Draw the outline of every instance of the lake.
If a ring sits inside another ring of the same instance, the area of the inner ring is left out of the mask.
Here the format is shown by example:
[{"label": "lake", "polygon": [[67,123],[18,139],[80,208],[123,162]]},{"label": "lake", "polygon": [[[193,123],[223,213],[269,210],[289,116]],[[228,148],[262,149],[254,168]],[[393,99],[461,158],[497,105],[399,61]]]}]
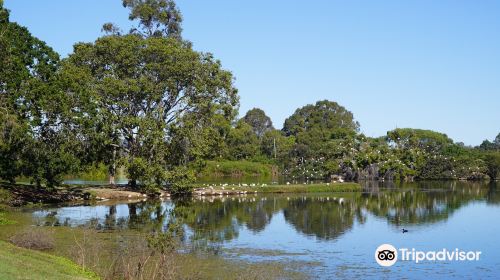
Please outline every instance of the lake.
[{"label": "lake", "polygon": [[[280,262],[313,278],[327,279],[336,278],[348,279],[413,278],[483,278],[500,279],[500,192],[495,184],[448,181],[450,182],[386,183],[366,182],[362,193],[282,194],[195,198],[181,200],[149,201],[127,203],[50,207],[29,212],[33,219],[33,224],[48,226],[60,226],[75,227],[85,225],[119,234],[124,230],[148,230],[162,227],[168,222],[171,209],[183,209],[183,223],[188,235],[184,242],[187,247],[210,251],[224,258],[240,260],[246,262]],[[480,259],[472,261],[437,261],[427,260],[419,262],[398,260],[392,267],[380,267],[375,260],[375,249],[385,242],[397,248],[406,248],[424,252],[448,250],[481,251]],[[409,230],[405,234],[402,229]]]}]

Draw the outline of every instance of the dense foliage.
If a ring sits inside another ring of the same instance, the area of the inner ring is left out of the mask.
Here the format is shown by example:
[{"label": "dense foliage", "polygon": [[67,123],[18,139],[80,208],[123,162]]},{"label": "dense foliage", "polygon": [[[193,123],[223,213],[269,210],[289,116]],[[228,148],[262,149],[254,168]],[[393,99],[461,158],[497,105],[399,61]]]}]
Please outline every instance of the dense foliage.
[{"label": "dense foliage", "polygon": [[231,162],[240,161],[255,170],[251,162],[272,166],[274,176],[278,171],[292,180],[328,180],[341,177],[345,180],[376,179],[384,180],[477,179],[498,178],[500,167],[500,134],[492,141],[485,140],[479,147],[467,147],[452,140],[444,134],[427,130],[400,128],[389,131],[385,137],[369,138],[359,132],[359,125],[351,112],[336,102],[325,100],[299,108],[284,123],[282,130],[275,129],[271,120],[262,109],[254,108],[238,120],[238,97],[231,74],[211,54],[194,51],[191,43],[182,38],[182,17],[173,0],[123,0],[123,6],[130,9],[130,19],[138,25],[126,33],[110,22],[103,25],[104,35],[93,42],[75,44],[73,53],[63,59],[42,41],[32,36],[26,28],[9,21],[9,12],[0,0],[0,138],[0,178],[12,182],[21,177],[29,178],[35,185],[51,187],[59,185],[64,175],[80,173],[97,166],[106,166],[112,184],[118,168],[125,170],[132,186],[145,189],[169,188],[174,192],[184,192],[196,173],[207,175],[207,170],[232,170],[225,173],[238,174]]},{"label": "dense foliage", "polygon": [[9,21],[9,11],[1,7],[1,56],[2,62],[0,86],[1,95],[0,176],[12,182],[19,176],[29,177],[38,185],[54,186],[61,182],[62,175],[78,171],[92,165],[107,164],[112,178],[120,166],[125,167],[132,186],[151,188],[185,185],[193,175],[186,164],[207,155],[210,150],[207,145],[212,120],[218,118],[231,122],[238,104],[237,90],[232,86],[232,74],[222,68],[221,63],[210,54],[193,51],[190,43],[181,38],[181,16],[173,1],[158,0],[154,1],[123,1],[123,5],[131,10],[130,19],[139,21],[138,27],[125,34],[112,24],[105,24],[103,29],[108,33],[93,43],[77,43],[69,57],[61,61],[54,51],[29,33],[27,29]]},{"label": "dense foliage", "polygon": [[61,182],[61,174],[74,172],[80,163],[80,157],[82,150],[75,131],[75,127],[70,124],[70,109],[65,102],[66,96],[59,89],[59,81],[57,77],[57,71],[59,64],[59,56],[42,41],[32,36],[27,29],[9,21],[9,13],[0,1],[0,66],[0,125],[0,177],[13,182],[17,176],[28,176],[39,185],[43,183],[52,186]]},{"label": "dense foliage", "polygon": [[[428,130],[405,128],[400,128],[387,132],[385,137],[371,138],[359,133],[359,124],[355,121],[352,113],[335,102],[324,100],[311,105],[307,105],[299,109],[285,121],[283,129],[277,130],[269,127],[270,120],[262,110],[254,108],[232,126],[223,130],[227,131],[226,136],[218,139],[226,144],[224,150],[218,158],[225,160],[242,160],[274,164],[291,181],[327,180],[341,178],[345,180],[426,180],[449,179],[478,180],[498,177],[499,168],[499,147],[494,144],[500,141],[500,136],[490,144],[486,150],[483,145],[476,147],[467,147],[460,143],[456,143],[445,134]],[[263,132],[254,128],[267,128]]]}]

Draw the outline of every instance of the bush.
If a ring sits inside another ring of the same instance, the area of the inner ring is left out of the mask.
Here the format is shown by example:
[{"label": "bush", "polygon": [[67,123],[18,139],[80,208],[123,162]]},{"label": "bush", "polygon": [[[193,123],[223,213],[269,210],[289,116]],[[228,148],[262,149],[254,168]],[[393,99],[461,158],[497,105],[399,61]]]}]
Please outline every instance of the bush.
[{"label": "bush", "polygon": [[19,247],[30,249],[41,250],[46,250],[53,249],[55,244],[54,238],[53,236],[53,232],[45,229],[39,228],[30,228],[18,233],[11,237],[10,242]]},{"label": "bush", "polygon": [[191,193],[192,189],[192,184],[195,180],[195,177],[192,171],[187,168],[183,167],[179,167],[169,172],[168,176],[168,180],[169,184],[168,188],[173,195],[182,195]]}]

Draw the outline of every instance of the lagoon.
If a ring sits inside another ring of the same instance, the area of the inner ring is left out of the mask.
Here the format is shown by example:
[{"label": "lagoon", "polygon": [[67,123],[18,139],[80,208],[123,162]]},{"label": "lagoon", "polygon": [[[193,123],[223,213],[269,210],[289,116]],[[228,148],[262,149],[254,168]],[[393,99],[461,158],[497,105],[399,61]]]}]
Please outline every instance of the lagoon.
[{"label": "lagoon", "polygon": [[[372,182],[363,183],[364,191],[359,193],[281,194],[246,195],[221,197],[193,198],[178,200],[105,203],[91,205],[57,206],[28,211],[33,225],[49,227],[78,227],[85,226],[119,235],[126,231],[145,231],[161,228],[168,223],[170,210],[182,208],[184,215],[183,224],[187,233],[184,246],[191,253],[201,250],[217,257],[249,263],[280,263],[289,270],[301,272],[308,278],[332,279],[373,278],[485,278],[498,279],[500,275],[500,244],[498,240],[500,209],[500,192],[495,183],[473,183],[454,181],[393,184]],[[387,242],[397,248],[422,251],[456,250],[481,251],[481,258],[477,261],[425,261],[417,263],[410,261],[398,261],[393,267],[380,267],[374,258],[375,248]],[[403,233],[403,228],[409,232]]]}]

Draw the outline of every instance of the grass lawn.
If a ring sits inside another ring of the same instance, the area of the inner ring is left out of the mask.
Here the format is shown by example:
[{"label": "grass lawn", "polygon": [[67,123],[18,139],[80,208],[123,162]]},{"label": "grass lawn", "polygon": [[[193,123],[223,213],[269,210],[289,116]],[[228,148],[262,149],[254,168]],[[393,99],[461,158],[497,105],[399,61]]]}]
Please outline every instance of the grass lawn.
[{"label": "grass lawn", "polygon": [[332,192],[346,192],[361,191],[362,189],[360,185],[356,183],[333,183],[328,185],[326,184],[310,184],[306,185],[302,184],[292,185],[268,185],[263,187],[259,186],[248,188],[244,188],[245,190],[250,191],[256,191],[260,193],[309,193]]},{"label": "grass lawn", "polygon": [[71,261],[65,258],[52,255],[37,251],[20,248],[0,240],[0,279],[100,279],[92,273],[85,271],[80,267]]},{"label": "grass lawn", "polygon": [[270,164],[241,160],[239,161],[207,161],[205,166],[198,175],[200,178],[216,180],[222,177],[238,177],[268,177],[272,176],[273,166]]},{"label": "grass lawn", "polygon": [[[267,185],[263,186],[259,184],[253,187],[249,186],[227,185],[223,191],[221,186],[213,186],[215,193],[220,193],[227,192],[230,194],[232,193],[246,191],[249,193],[255,193],[253,192],[262,193],[315,193],[338,192],[357,192],[362,191],[361,185],[357,183],[331,183],[329,184],[324,183],[320,184],[306,184],[308,185],[301,184],[279,185]],[[207,185],[202,186],[198,185],[194,185],[195,188],[203,188],[207,189]]]}]

